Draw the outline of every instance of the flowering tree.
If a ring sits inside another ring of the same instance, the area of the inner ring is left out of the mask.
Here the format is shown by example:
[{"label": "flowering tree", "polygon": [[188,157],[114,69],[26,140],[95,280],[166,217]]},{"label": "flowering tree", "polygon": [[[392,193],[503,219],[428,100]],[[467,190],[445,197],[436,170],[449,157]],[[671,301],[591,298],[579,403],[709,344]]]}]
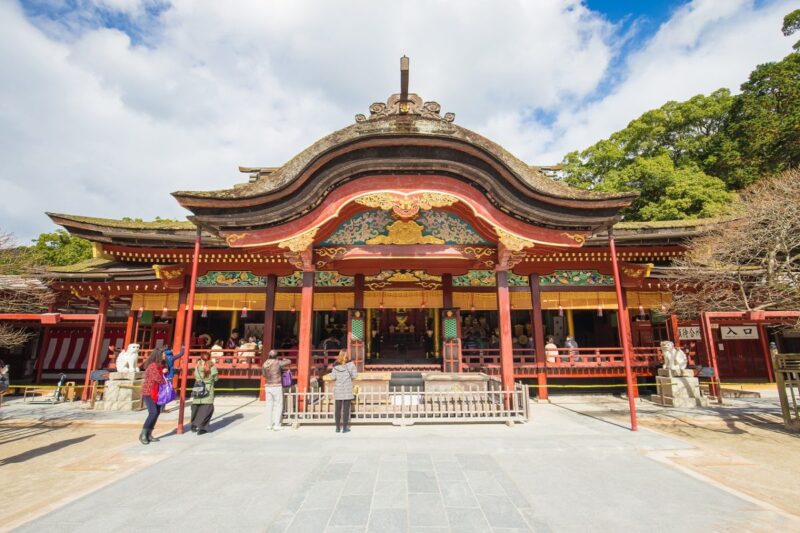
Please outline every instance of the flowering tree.
[{"label": "flowering tree", "polygon": [[675,295],[674,310],[681,317],[695,317],[699,311],[779,311],[800,310],[800,170],[791,170],[775,176],[759,180],[741,193],[741,210],[734,220],[715,226],[703,235],[693,240],[684,258],[675,261],[670,281]]}]

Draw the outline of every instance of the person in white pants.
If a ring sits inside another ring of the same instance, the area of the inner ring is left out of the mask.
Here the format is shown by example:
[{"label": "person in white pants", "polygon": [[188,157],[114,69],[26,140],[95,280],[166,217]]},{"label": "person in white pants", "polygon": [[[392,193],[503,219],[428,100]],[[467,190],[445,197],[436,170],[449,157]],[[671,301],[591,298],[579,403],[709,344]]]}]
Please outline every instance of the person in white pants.
[{"label": "person in white pants", "polygon": [[278,352],[275,350],[270,350],[266,360],[262,366],[262,373],[265,379],[265,388],[266,410],[268,427],[276,431],[281,430],[281,420],[283,408],[283,389],[281,381],[281,376],[283,368],[290,364],[290,359],[277,359]]}]

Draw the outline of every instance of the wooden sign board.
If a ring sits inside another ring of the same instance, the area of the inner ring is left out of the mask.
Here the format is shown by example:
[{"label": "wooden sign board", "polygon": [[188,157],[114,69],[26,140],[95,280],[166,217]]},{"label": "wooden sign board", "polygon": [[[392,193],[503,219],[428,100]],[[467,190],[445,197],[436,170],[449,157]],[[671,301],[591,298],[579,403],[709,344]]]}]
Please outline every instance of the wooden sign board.
[{"label": "wooden sign board", "polygon": [[757,339],[759,338],[757,326],[753,325],[736,326],[720,325],[721,338],[727,340],[753,339]]},{"label": "wooden sign board", "polygon": [[681,341],[697,340],[701,340],[700,326],[682,326],[678,328],[678,334]]}]

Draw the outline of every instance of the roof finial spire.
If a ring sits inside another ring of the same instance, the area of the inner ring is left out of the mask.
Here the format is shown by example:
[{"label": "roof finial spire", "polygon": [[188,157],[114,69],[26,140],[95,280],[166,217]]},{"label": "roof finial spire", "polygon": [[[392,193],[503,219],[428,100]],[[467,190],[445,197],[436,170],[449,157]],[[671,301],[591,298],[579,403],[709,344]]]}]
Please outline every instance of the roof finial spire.
[{"label": "roof finial spire", "polygon": [[409,81],[409,73],[410,59],[405,55],[400,58],[400,74],[401,86],[399,103],[400,111],[403,114],[408,113],[409,109],[408,89]]}]

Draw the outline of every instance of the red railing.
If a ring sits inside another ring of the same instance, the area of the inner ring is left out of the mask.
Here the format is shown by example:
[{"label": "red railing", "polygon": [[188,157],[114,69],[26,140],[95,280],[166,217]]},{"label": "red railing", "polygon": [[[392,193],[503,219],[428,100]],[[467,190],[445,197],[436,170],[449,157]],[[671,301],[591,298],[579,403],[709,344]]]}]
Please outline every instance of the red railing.
[{"label": "red railing", "polygon": [[[534,348],[513,348],[514,375],[518,378],[531,378],[543,372],[550,377],[582,378],[624,376],[624,363],[622,349],[618,347],[589,347],[585,348],[557,348],[557,355],[546,356],[543,361],[537,359]],[[190,371],[194,369],[197,361],[202,353],[211,353],[215,360],[222,379],[260,379],[262,358],[260,349],[193,349],[176,362],[177,369],[184,361],[188,361]],[[484,372],[491,375],[498,375],[500,370],[500,348],[462,348],[463,372]],[[633,347],[632,368],[636,376],[650,376],[655,374],[655,369],[664,364],[660,347]],[[340,351],[315,349],[311,353],[310,378],[318,378],[327,373]],[[289,368],[296,372],[298,355],[298,349],[280,349],[277,357],[291,360]],[[139,364],[140,368],[153,350],[140,350]],[[690,352],[687,356],[689,365],[695,365],[696,355]]]}]

